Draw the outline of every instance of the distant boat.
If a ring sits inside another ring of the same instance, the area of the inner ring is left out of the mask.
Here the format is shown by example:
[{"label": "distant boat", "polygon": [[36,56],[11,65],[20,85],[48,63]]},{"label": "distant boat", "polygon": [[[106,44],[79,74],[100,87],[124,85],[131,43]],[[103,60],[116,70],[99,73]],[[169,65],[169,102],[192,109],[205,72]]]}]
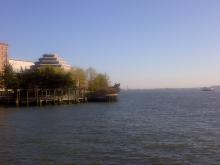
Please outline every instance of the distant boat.
[{"label": "distant boat", "polygon": [[216,91],[220,91],[220,86],[218,85],[214,86],[211,86],[212,90]]},{"label": "distant boat", "polygon": [[213,88],[209,87],[202,87],[201,90],[204,91],[213,91]]}]

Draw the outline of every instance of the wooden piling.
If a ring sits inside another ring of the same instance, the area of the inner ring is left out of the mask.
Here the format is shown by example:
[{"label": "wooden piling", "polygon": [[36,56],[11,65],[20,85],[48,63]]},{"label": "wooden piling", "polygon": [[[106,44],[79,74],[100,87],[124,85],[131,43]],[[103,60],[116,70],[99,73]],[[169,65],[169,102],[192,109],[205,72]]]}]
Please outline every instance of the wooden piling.
[{"label": "wooden piling", "polygon": [[19,106],[19,89],[17,89],[16,92],[16,106]]},{"label": "wooden piling", "polygon": [[29,93],[27,88],[26,95],[27,93],[26,98],[26,106],[29,106]]},{"label": "wooden piling", "polygon": [[52,90],[54,91],[54,94],[53,101],[55,105],[56,93],[56,89]]}]

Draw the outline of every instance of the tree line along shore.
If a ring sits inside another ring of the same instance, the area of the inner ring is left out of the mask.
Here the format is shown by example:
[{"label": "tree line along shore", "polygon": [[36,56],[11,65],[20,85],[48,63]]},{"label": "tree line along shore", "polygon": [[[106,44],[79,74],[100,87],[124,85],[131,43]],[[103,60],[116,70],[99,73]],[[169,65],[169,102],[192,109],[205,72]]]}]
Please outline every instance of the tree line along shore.
[{"label": "tree line along shore", "polygon": [[120,84],[115,84],[111,87],[109,78],[107,74],[97,73],[95,69],[91,68],[85,70],[80,68],[76,68],[68,70],[61,68],[49,66],[24,70],[18,73],[13,71],[11,64],[5,65],[4,71],[0,77],[0,83],[3,90],[1,91],[0,96],[0,104],[8,103],[9,104],[16,103],[16,105],[23,104],[28,105],[32,103],[38,105],[56,103],[71,103],[90,101],[116,101],[119,90]]}]

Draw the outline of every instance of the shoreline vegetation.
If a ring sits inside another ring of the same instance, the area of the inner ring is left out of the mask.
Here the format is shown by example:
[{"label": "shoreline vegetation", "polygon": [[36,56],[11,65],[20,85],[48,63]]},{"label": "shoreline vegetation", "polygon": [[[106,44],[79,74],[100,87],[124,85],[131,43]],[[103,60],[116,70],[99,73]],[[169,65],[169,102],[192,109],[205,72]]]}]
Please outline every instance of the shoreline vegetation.
[{"label": "shoreline vegetation", "polygon": [[33,68],[19,72],[14,72],[12,66],[8,63],[5,67],[4,72],[0,78],[1,84],[1,88],[5,88],[0,93],[0,105],[38,105],[76,103],[80,102],[95,101],[117,101],[117,97],[120,90],[120,84],[116,84],[112,86],[110,84],[109,76],[106,74],[97,73],[95,69],[91,68],[84,70],[80,68],[76,68],[68,70],[63,69],[58,67],[46,66],[39,68]]}]

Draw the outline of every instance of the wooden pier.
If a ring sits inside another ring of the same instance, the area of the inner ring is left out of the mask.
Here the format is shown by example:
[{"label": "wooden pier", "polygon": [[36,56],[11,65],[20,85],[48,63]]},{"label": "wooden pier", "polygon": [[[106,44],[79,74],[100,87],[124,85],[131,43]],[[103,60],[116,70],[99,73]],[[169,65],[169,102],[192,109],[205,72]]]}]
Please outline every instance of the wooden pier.
[{"label": "wooden pier", "polygon": [[86,92],[85,90],[77,89],[72,89],[68,88],[70,89],[18,89],[14,91],[6,92],[0,94],[0,103],[9,105],[24,106],[34,105],[39,106],[53,104],[70,104],[82,102],[86,102],[87,101]]}]

